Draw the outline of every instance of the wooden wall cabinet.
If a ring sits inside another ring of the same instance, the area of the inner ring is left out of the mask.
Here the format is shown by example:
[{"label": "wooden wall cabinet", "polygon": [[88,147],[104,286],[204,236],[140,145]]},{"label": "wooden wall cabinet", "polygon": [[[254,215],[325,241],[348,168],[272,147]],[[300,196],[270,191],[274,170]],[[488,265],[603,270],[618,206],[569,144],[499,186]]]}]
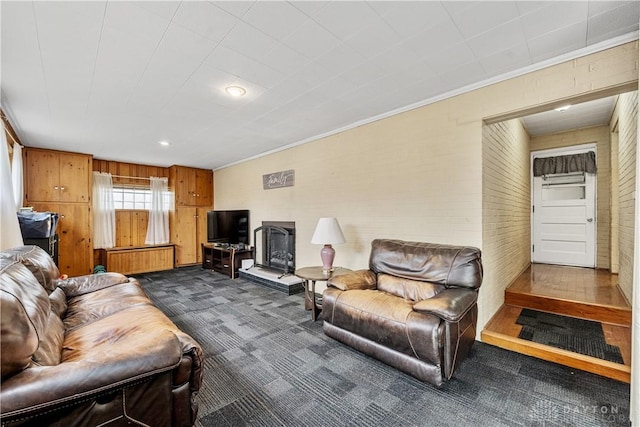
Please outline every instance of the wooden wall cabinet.
[{"label": "wooden wall cabinet", "polygon": [[88,204],[66,203],[34,203],[30,205],[37,211],[46,211],[57,212],[59,216],[56,231],[59,238],[59,246],[58,267],[61,274],[68,274],[70,277],[91,274],[93,270],[92,265],[93,261],[91,237],[92,233],[91,225],[92,221],[92,215],[91,210]]},{"label": "wooden wall cabinet", "polygon": [[29,148],[26,152],[27,175],[25,197],[30,202],[49,202],[90,203],[92,159],[90,155]]},{"label": "wooden wall cabinet", "polygon": [[25,196],[26,206],[31,206],[37,211],[46,211],[57,212],[59,216],[56,232],[59,237],[59,247],[58,266],[61,273],[76,276],[92,273],[93,259],[92,234],[91,185],[92,155],[34,148],[26,148],[25,153],[25,175],[26,187]]},{"label": "wooden wall cabinet", "polygon": [[202,206],[211,208],[213,205],[213,173],[211,170],[195,169],[196,190],[198,203],[198,206]]},{"label": "wooden wall cabinet", "polygon": [[196,208],[194,207],[176,207],[174,211],[170,213],[171,242],[175,244],[175,265],[180,266],[197,264],[202,262],[201,244],[207,241],[206,231],[207,233],[207,211],[211,208],[205,207]]},{"label": "wooden wall cabinet", "polygon": [[174,189],[176,206],[196,206],[211,207],[213,203],[213,172],[208,170],[178,166],[170,166],[169,177],[170,187]]},{"label": "wooden wall cabinet", "polygon": [[173,189],[175,196],[175,208],[170,214],[170,222],[171,242],[175,244],[175,265],[180,266],[197,264],[202,262],[201,244],[207,242],[207,211],[212,209],[213,203],[213,172],[209,170],[179,166],[174,165],[169,168],[169,187]]}]

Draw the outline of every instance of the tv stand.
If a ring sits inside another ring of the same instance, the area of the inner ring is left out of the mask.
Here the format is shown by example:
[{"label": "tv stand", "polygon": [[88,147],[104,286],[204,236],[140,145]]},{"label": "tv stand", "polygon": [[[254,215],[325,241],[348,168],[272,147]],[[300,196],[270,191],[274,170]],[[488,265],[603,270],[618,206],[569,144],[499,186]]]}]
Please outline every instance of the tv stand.
[{"label": "tv stand", "polygon": [[238,271],[241,267],[241,261],[245,259],[253,259],[254,249],[235,249],[229,246],[225,247],[202,243],[202,268],[212,270],[227,275],[232,279],[236,278]]}]

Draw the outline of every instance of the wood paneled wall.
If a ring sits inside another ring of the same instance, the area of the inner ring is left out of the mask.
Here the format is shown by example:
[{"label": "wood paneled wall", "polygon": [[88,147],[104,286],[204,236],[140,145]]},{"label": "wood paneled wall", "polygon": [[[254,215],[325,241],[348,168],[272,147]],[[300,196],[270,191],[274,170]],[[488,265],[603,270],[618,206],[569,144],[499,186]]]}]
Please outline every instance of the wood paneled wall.
[{"label": "wood paneled wall", "polygon": [[22,145],[16,133],[8,119],[3,111],[0,107],[0,116],[4,124],[4,128],[5,132],[10,162],[12,161],[13,151],[13,144],[17,143]]},{"label": "wood paneled wall", "polygon": [[[95,159],[93,161],[93,171],[106,172],[113,174],[113,184],[144,184],[148,184],[148,181],[139,179],[134,179],[137,178],[148,178],[152,176],[157,177],[169,177],[169,168],[138,164]],[[124,177],[136,177],[134,178],[123,178]]]},{"label": "wood paneled wall", "polygon": [[116,210],[116,246],[119,247],[140,246],[145,244],[149,215],[149,211],[135,210]]},{"label": "wood paneled wall", "polygon": [[[104,172],[110,173],[114,175],[113,180],[114,185],[120,184],[146,186],[148,187],[149,181],[145,179],[137,179],[135,178],[164,177],[169,177],[169,169],[162,167],[104,160],[93,159],[93,171]],[[145,245],[145,241],[149,215],[148,211],[138,210],[116,210],[116,247],[132,247]],[[94,257],[97,265],[104,262],[100,257],[101,255],[99,250],[94,250]]]}]

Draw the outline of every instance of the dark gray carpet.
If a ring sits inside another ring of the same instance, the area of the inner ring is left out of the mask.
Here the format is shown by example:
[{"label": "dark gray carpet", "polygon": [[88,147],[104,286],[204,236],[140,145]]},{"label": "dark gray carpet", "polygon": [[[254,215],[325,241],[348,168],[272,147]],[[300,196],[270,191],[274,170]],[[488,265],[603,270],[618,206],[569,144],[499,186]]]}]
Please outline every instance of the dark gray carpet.
[{"label": "dark gray carpet", "polygon": [[620,364],[624,363],[620,350],[617,346],[607,344],[605,338],[601,323],[594,321],[580,319],[527,309],[523,309],[515,323],[523,326],[519,338],[585,355]]},{"label": "dark gray carpet", "polygon": [[302,294],[288,295],[241,279],[231,280],[222,275],[195,266],[166,272],[137,275],[150,297],[177,325],[200,342],[205,352],[204,384],[198,397],[200,408],[198,426],[511,426],[629,426],[629,385],[476,342],[469,359],[464,362],[452,380],[439,389],[419,381],[323,335],[321,321],[313,322],[304,307]]}]

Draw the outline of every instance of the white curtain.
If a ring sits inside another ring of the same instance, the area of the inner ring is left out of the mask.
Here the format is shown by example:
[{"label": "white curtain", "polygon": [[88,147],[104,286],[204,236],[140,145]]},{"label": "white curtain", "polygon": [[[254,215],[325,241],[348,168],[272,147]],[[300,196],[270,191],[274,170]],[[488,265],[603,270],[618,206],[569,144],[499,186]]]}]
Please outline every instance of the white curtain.
[{"label": "white curtain", "polygon": [[94,249],[107,248],[111,248],[115,246],[115,208],[113,196],[113,187],[111,174],[98,172],[93,172],[93,196],[94,242]]},{"label": "white curtain", "polygon": [[16,143],[13,147],[13,152],[11,172],[12,176],[13,192],[14,200],[15,198],[16,211],[19,211],[22,206],[23,198],[23,174],[22,151],[22,147]]},{"label": "white curtain", "polygon": [[16,206],[13,191],[8,149],[5,131],[3,122],[0,132],[0,196],[0,251],[14,247],[24,245],[16,211]]},{"label": "white curtain", "polygon": [[150,177],[151,197],[151,209],[149,215],[148,227],[145,244],[160,244],[169,243],[169,207],[168,178]]}]

